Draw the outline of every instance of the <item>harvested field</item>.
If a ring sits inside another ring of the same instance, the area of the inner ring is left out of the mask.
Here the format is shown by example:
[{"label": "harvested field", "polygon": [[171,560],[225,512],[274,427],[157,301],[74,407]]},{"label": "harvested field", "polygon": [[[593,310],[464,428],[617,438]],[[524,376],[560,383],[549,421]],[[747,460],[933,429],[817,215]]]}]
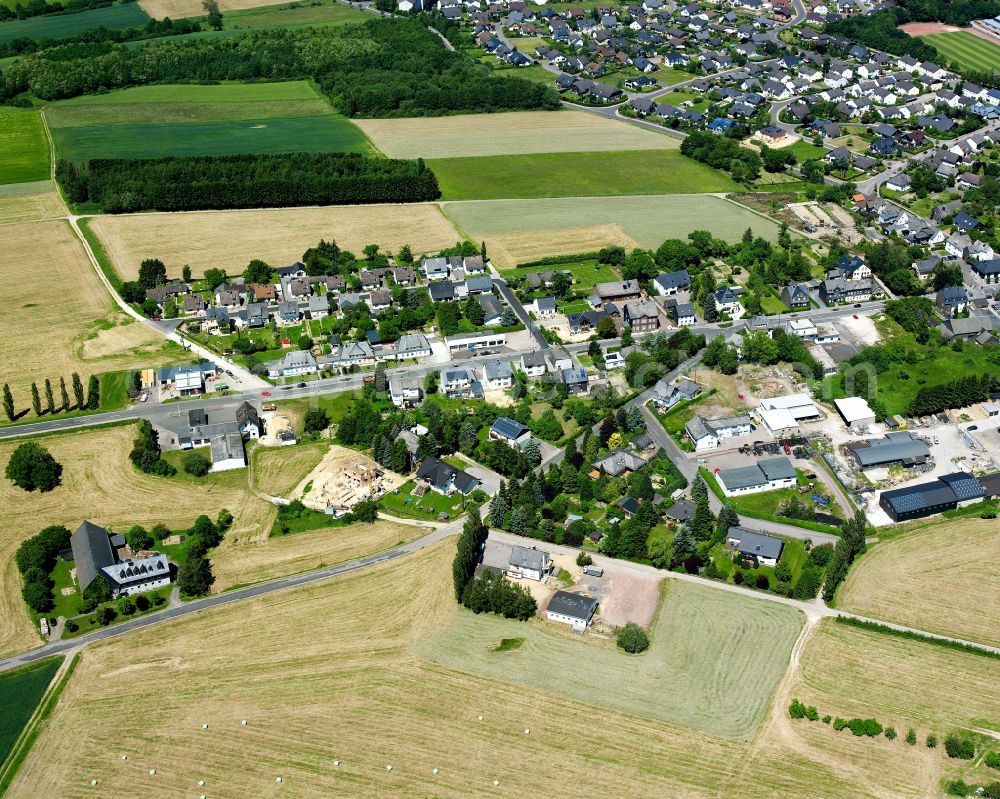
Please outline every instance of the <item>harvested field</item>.
[{"label": "harvested field", "polygon": [[299,2],[285,3],[281,6],[260,8],[228,13],[224,18],[225,29],[293,28],[308,26],[335,26],[363,21],[370,18],[366,11],[331,0],[313,0],[307,6]]},{"label": "harvested field", "polygon": [[65,210],[51,181],[40,181],[0,186],[0,223],[11,223],[50,218],[65,215]]},{"label": "harvested field", "polygon": [[[636,715],[676,723],[726,738],[751,738],[766,713],[771,694],[786,669],[792,646],[802,626],[802,615],[789,607],[734,596],[711,587],[666,580],[662,606],[652,630],[650,651],[641,658],[624,658],[608,643],[590,643],[561,634],[562,625],[522,624],[488,616],[478,616],[456,609],[447,628],[415,645],[418,655],[454,668],[516,682]],[[516,666],[490,653],[489,642],[516,636],[526,637],[518,651]],[[616,675],[612,682],[567,681],[564,676],[575,671],[590,674]],[[755,675],[735,694],[730,687],[748,674]]]},{"label": "harvested field", "polygon": [[359,253],[368,243],[378,243],[384,251],[397,251],[403,244],[410,244],[415,255],[453,245],[461,237],[436,204],[352,206],[212,212],[162,213],[127,216],[106,216],[92,219],[89,226],[100,238],[119,276],[124,280],[136,279],[141,259],[156,256],[166,263],[169,275],[179,277],[183,264],[190,264],[194,275],[202,275],[205,269],[215,267],[226,269],[231,274],[241,273],[251,259],[258,258],[277,266],[292,263],[322,238],[335,239],[342,248]]},{"label": "harvested field", "polygon": [[[221,507],[227,507],[236,515],[232,535],[269,528],[274,512],[273,507],[248,493],[245,472],[227,472],[202,481],[160,478],[138,473],[127,459],[135,433],[133,425],[55,435],[40,440],[63,466],[62,484],[50,493],[25,493],[6,480],[0,481],[0,599],[0,654],[6,655],[31,648],[39,643],[20,595],[21,582],[12,558],[21,541],[48,525],[62,524],[73,530],[85,519],[123,531],[135,523],[149,527],[161,522],[171,527],[188,527],[202,512],[213,517]],[[18,442],[0,442],[0,463],[5,463]]]},{"label": "harvested field", "polygon": [[994,520],[964,519],[960,520],[940,520],[873,546],[852,568],[838,595],[837,606],[844,610],[933,632],[997,646],[1000,642],[1000,567],[1000,540]]},{"label": "harvested field", "polygon": [[[141,0],[138,4],[149,16],[155,19],[161,19],[168,17],[175,19],[201,15],[204,11],[203,6],[200,0]],[[219,0],[219,8],[223,11],[232,11],[266,6],[279,5],[287,2],[287,0]]]},{"label": "harvested field", "polygon": [[[121,797],[180,796],[204,779],[206,794],[223,799],[257,796],[325,797],[408,796],[461,798],[474,794],[539,795],[538,774],[545,774],[544,794],[554,799],[607,794],[610,778],[616,794],[640,798],[741,796],[750,799],[772,799],[776,795],[815,796],[819,784],[825,799],[939,795],[923,787],[938,776],[913,766],[944,758],[940,751],[834,738],[826,726],[798,727],[836,743],[798,748],[800,737],[757,736],[750,744],[709,735],[669,723],[593,705],[590,695],[581,700],[508,681],[529,644],[510,651],[481,654],[509,667],[498,679],[430,663],[414,655],[409,645],[451,621],[455,611],[449,589],[452,542],[443,542],[426,551],[343,578],[204,613],[88,649],[8,797],[91,797],[90,779],[99,779],[102,793]],[[591,679],[586,659],[574,662],[569,682],[587,686],[599,695],[614,679]],[[585,654],[606,650],[554,633]],[[742,673],[725,691],[736,701],[747,681]],[[862,744],[868,753],[863,772],[856,759]],[[655,710],[661,691],[650,695],[646,704]],[[247,646],[249,619],[254,627],[253,646]],[[775,707],[771,717],[787,717],[783,708]],[[535,624],[516,630],[534,635]],[[755,639],[741,649],[765,645]],[[145,713],[124,712],[138,704]],[[633,659],[618,655],[615,666]]]},{"label": "harvested field", "polygon": [[408,542],[430,532],[430,528],[380,521],[370,524],[357,524],[344,527],[326,527],[279,537],[267,538],[267,531],[228,537],[212,558],[217,590],[224,591],[235,586],[281,577],[332,565],[389,549],[399,544]]},{"label": "harvested field", "polygon": [[551,200],[507,200],[443,203],[442,208],[463,233],[474,240],[486,240],[492,258],[502,266],[511,266],[538,256],[595,250],[609,244],[657,248],[665,238],[685,238],[692,230],[709,229],[718,237],[735,242],[749,226],[757,234],[772,240],[777,236],[777,225],[736,204],[712,195],[683,196],[582,197]]},{"label": "harvested field", "polygon": [[287,447],[266,447],[259,444],[254,448],[252,462],[254,487],[259,491],[272,496],[283,496],[289,493],[323,458],[329,448],[325,443],[311,443]]},{"label": "harvested field", "polygon": [[30,383],[48,378],[55,384],[58,403],[58,377],[64,377],[70,386],[71,373],[78,371],[85,382],[91,373],[179,362],[186,353],[143,325],[114,310],[111,299],[92,268],[80,244],[65,221],[46,221],[5,226],[4,246],[0,252],[0,271],[8,282],[7,312],[0,314],[0,382],[9,383],[19,412],[30,408]]},{"label": "harvested field", "polygon": [[680,144],[678,139],[584,112],[563,110],[559,111],[520,112],[407,119],[363,119],[356,122],[381,152],[392,158],[448,158],[536,153],[656,149],[677,150]]},{"label": "harvested field", "polygon": [[914,726],[925,731],[945,731],[952,727],[981,727],[1000,732],[1000,694],[995,688],[1000,672],[998,661],[921,642],[902,639],[837,623],[833,620],[824,620],[813,634],[801,657],[801,700],[817,706],[820,714],[833,713],[845,717],[874,717],[884,724],[894,724],[899,729]]},{"label": "harvested field", "polygon": [[355,450],[337,445],[331,445],[322,459],[291,493],[290,497],[300,499],[306,506],[318,510],[324,510],[330,506],[352,507],[357,502],[386,494],[406,482],[406,478],[381,467],[370,457]]}]

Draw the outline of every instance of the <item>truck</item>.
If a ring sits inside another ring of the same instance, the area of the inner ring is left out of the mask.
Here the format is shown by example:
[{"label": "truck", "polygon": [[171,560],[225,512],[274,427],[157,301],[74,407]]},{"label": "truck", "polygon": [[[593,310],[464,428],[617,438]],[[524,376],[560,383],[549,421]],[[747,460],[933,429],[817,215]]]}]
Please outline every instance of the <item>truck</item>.
[{"label": "truck", "polygon": [[582,570],[585,575],[596,577],[602,577],[604,572],[602,567],[597,566],[593,565],[584,566]]}]

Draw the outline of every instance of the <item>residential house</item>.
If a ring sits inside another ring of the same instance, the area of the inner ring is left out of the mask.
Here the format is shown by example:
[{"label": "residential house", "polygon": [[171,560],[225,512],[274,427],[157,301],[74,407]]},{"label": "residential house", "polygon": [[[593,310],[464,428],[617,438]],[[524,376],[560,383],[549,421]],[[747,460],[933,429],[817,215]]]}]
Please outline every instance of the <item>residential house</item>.
[{"label": "residential house", "polygon": [[485,363],[483,370],[483,383],[486,388],[497,390],[502,389],[508,389],[512,387],[514,382],[514,378],[512,370],[508,361],[495,360]]},{"label": "residential house", "polygon": [[482,386],[479,382],[470,368],[462,366],[463,367],[449,367],[441,371],[440,382],[441,388],[448,397],[465,399],[477,396],[482,396]]},{"label": "residential house", "polygon": [[171,578],[169,563],[165,555],[155,552],[136,558],[130,558],[120,561],[116,547],[112,546],[112,537],[108,530],[89,521],[84,521],[71,537],[70,541],[79,592],[83,593],[95,579],[101,578],[107,582],[113,597],[136,594],[157,589],[170,584]]},{"label": "residential house", "polygon": [[608,303],[620,304],[626,302],[640,299],[641,291],[637,280],[627,280],[623,281],[600,283],[594,287],[594,292],[599,301],[597,305]]},{"label": "residential house", "polygon": [[574,631],[579,632],[585,631],[598,607],[598,600],[575,593],[559,590],[552,596],[547,607],[546,614],[548,620],[569,624]]},{"label": "residential house", "polygon": [[423,398],[423,389],[419,378],[403,376],[392,376],[389,381],[389,392],[391,400],[394,406],[402,408],[412,407],[420,404]]},{"label": "residential house", "polygon": [[552,297],[545,297],[543,298],[536,298],[534,302],[534,310],[537,317],[541,319],[545,319],[552,318],[556,313],[556,300]]},{"label": "residential house", "polygon": [[794,311],[809,307],[810,303],[810,298],[808,288],[805,284],[795,283],[790,283],[782,290],[781,299],[784,305]]},{"label": "residential house", "polygon": [[401,336],[396,343],[395,353],[397,361],[416,359],[420,359],[430,357],[432,350],[429,342],[426,336],[422,333],[406,333]]},{"label": "residential house", "polygon": [[952,286],[948,285],[938,291],[935,296],[935,304],[942,313],[949,317],[953,317],[961,313],[967,308],[968,302],[968,297],[966,289],[962,286]]},{"label": "residential house", "polygon": [[512,548],[505,574],[513,579],[528,579],[536,581],[540,581],[547,575],[551,568],[551,560],[547,552],[516,545]]},{"label": "residential house", "polygon": [[718,448],[721,442],[726,439],[750,435],[754,428],[750,416],[745,414],[735,416],[712,419],[707,419],[696,415],[685,424],[685,432],[695,447],[695,451],[703,451]]},{"label": "residential house", "polygon": [[650,300],[626,303],[624,309],[624,320],[630,327],[634,333],[644,333],[656,330],[659,326],[659,316],[656,304]]},{"label": "residential house", "polygon": [[751,466],[722,469],[715,474],[724,495],[728,497],[796,486],[797,474],[788,457],[780,456],[762,460]]},{"label": "residential house", "polygon": [[527,376],[533,378],[539,377],[545,374],[546,368],[545,354],[541,351],[523,352],[521,358],[521,365],[522,369]]},{"label": "residential house", "polygon": [[320,370],[316,359],[311,352],[302,350],[294,350],[285,354],[282,358],[267,363],[268,376],[274,379],[279,379],[314,374]]},{"label": "residential house", "polygon": [[502,441],[512,447],[522,448],[528,444],[532,438],[530,428],[508,417],[499,417],[493,424],[488,432],[488,439]]},{"label": "residential house", "polygon": [[862,302],[882,296],[882,289],[872,280],[846,280],[839,278],[824,280],[820,287],[819,294],[821,300],[828,305],[834,305],[853,302]]},{"label": "residential house", "polygon": [[780,559],[784,544],[782,539],[772,536],[755,532],[739,526],[733,526],[728,529],[726,543],[728,548],[737,551],[744,558],[753,562],[755,566],[765,566],[772,567],[776,566]]},{"label": "residential house", "polygon": [[589,378],[585,369],[581,367],[572,367],[561,371],[561,380],[566,386],[570,394],[577,395],[587,394],[589,390]]},{"label": "residential house", "polygon": [[644,468],[647,464],[645,460],[637,455],[619,448],[613,450],[607,455],[595,461],[593,465],[595,469],[613,477],[626,477],[634,472]]},{"label": "residential house", "polygon": [[731,286],[724,286],[715,291],[715,295],[716,308],[720,314],[725,314],[734,319],[742,317],[743,307],[737,294]]},{"label": "residential house", "polygon": [[664,378],[654,384],[652,402],[657,405],[662,412],[668,410],[681,401],[690,401],[702,393],[702,386],[686,377],[681,376],[668,383]]},{"label": "residential house", "polygon": [[443,495],[450,495],[457,492],[465,496],[469,495],[479,487],[481,481],[464,471],[442,461],[433,456],[426,456],[421,462],[417,470],[416,479],[423,482],[426,486]]},{"label": "residential house", "polygon": [[657,294],[661,296],[670,296],[682,291],[687,291],[690,287],[690,277],[687,270],[679,270],[673,272],[662,274],[653,279],[653,287]]}]

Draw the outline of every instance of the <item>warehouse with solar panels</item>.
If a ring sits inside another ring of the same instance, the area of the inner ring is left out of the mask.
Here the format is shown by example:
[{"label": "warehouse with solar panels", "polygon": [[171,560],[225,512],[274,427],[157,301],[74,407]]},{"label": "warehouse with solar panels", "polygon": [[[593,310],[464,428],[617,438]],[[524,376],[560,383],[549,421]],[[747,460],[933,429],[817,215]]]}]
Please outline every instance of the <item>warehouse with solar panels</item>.
[{"label": "warehouse with solar panels", "polygon": [[934,515],[979,501],[997,496],[1000,491],[1000,475],[994,474],[980,479],[967,472],[958,472],[942,476],[934,481],[882,492],[879,505],[895,523]]}]

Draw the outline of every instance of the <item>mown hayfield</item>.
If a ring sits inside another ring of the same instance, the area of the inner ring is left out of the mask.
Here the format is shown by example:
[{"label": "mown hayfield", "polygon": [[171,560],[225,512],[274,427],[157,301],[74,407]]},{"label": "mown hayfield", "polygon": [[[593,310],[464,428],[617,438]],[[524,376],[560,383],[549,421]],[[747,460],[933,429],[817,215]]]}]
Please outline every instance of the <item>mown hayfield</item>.
[{"label": "mown hayfield", "polygon": [[410,244],[415,255],[453,245],[461,237],[436,204],[410,204],[405,205],[353,206],[208,212],[146,214],[130,216],[106,216],[92,219],[89,226],[99,237],[122,280],[134,279],[143,258],[158,257],[166,263],[169,275],[179,277],[183,264],[189,264],[194,274],[202,274],[206,268],[225,268],[231,274],[241,273],[251,259],[258,258],[277,266],[292,263],[322,238],[336,241],[343,248],[358,253],[369,243],[378,243],[384,251],[396,252],[403,244]]},{"label": "mown hayfield", "polygon": [[[934,777],[914,770],[905,753],[880,756],[863,775],[836,749],[803,751],[759,735],[747,744],[595,704],[593,698],[617,689],[618,673],[593,670],[589,655],[603,649],[572,640],[584,655],[559,677],[590,689],[584,701],[512,680],[522,649],[481,655],[511,664],[503,675],[492,677],[432,663],[413,654],[412,645],[454,621],[449,572],[454,543],[447,541],[407,558],[331,581],[208,612],[86,649],[47,727],[30,754],[9,797],[60,796],[70,798],[93,796],[92,779],[98,779],[100,793],[122,797],[163,797],[202,793],[220,798],[396,796],[465,798],[471,795],[570,798],[589,795],[647,797],[727,797],[822,796],[827,799],[918,795],[911,787]],[[754,683],[751,674],[736,674],[728,689],[734,702]],[[659,685],[647,702],[655,707],[672,686]]]},{"label": "mown hayfield", "polygon": [[0,316],[0,383],[9,383],[17,410],[32,414],[30,384],[37,381],[40,389],[46,377],[54,383],[56,403],[60,403],[58,379],[64,377],[69,388],[72,372],[78,371],[85,383],[92,373],[179,362],[186,355],[178,345],[170,343],[149,328],[117,311],[74,235],[65,221],[43,221],[4,226],[0,255],[0,272],[7,282],[6,305]]},{"label": "mown hayfield", "polygon": [[430,532],[431,528],[400,524],[380,520],[372,524],[357,524],[344,527],[326,527],[268,539],[269,528],[230,535],[211,557],[216,578],[215,590],[224,591],[234,587],[329,566],[390,549],[400,544],[409,542]]},{"label": "mown hayfield", "polygon": [[[61,434],[39,439],[63,466],[62,484],[50,493],[26,493],[6,480],[0,481],[0,590],[0,654],[5,655],[28,649],[39,643],[20,595],[21,582],[12,558],[21,541],[48,525],[61,523],[73,530],[85,519],[122,531],[137,523],[149,527],[161,522],[172,528],[187,528],[202,512],[213,517],[224,506],[235,514],[233,537],[269,527],[275,513],[272,506],[248,493],[245,471],[232,471],[197,481],[181,478],[168,479],[145,475],[135,470],[128,458],[135,434],[133,425]],[[19,441],[0,442],[0,463],[5,464]]]},{"label": "mown hayfield", "polygon": [[948,63],[955,63],[962,69],[989,73],[995,72],[1000,64],[1000,46],[969,32],[961,31],[953,31],[922,36],[919,37],[936,48],[945,58]]},{"label": "mown hayfield", "polygon": [[679,150],[680,140],[625,123],[578,111],[544,111],[406,119],[364,119],[356,122],[382,153],[393,158],[449,158],[537,153],[647,150],[655,149]]},{"label": "mown hayfield", "polygon": [[736,191],[740,187],[722,172],[681,155],[679,151],[640,150],[629,152],[553,153],[436,159],[427,162],[437,176],[444,200],[603,196],[647,194],[681,194]]},{"label": "mown hayfield", "polygon": [[[802,626],[803,616],[788,606],[748,599],[709,587],[668,580],[664,587],[664,600],[651,634],[653,645],[643,657],[624,658],[611,646],[585,643],[576,638],[560,635],[539,625],[525,625],[490,616],[478,616],[455,609],[448,627],[418,643],[417,651],[421,656],[450,667],[533,686],[577,700],[681,725],[726,738],[750,739],[763,719],[773,692],[788,665],[790,652]],[[490,642],[524,636],[524,645],[503,658],[490,651]],[[598,686],[588,680],[566,680],[585,661],[589,675],[615,675],[615,679]],[[743,685],[739,691],[731,690],[736,683]]]},{"label": "mown hayfield", "polygon": [[848,718],[853,716],[874,717],[884,724],[894,724],[898,729],[913,726],[928,731],[946,731],[953,727],[977,727],[1000,731],[1000,694],[995,687],[1000,674],[1000,661],[918,641],[902,639],[838,623],[825,619],[811,637],[801,657],[800,684],[820,713],[833,713]]},{"label": "mown hayfield", "polygon": [[1000,644],[1000,541],[995,520],[963,519],[959,520],[938,520],[872,547],[852,567],[847,580],[839,591],[837,606],[851,612],[941,634],[994,645]]},{"label": "mown hayfield", "polygon": [[36,40],[69,37],[98,27],[102,27],[113,30],[141,26],[148,22],[150,17],[137,3],[127,2],[71,14],[46,15],[0,23],[0,44],[23,38]]},{"label": "mown hayfield", "polygon": [[46,106],[46,118],[53,129],[125,124],[241,121],[330,115],[331,109],[327,101],[317,93],[308,81],[291,81],[278,83],[191,85],[153,85],[130,88],[98,95],[86,95]]},{"label": "mown hayfield", "polygon": [[0,184],[12,184],[47,180],[50,176],[49,167],[49,150],[40,115],[37,110],[9,108],[0,108],[0,152],[3,156],[0,160]]},{"label": "mown hayfield", "polygon": [[309,26],[334,26],[363,21],[370,15],[357,8],[339,3],[335,0],[325,0],[327,2],[291,3],[271,8],[267,7],[233,12],[224,16],[225,29],[291,28]]},{"label": "mown hayfield", "polygon": [[474,240],[486,240],[492,259],[499,265],[510,266],[544,256],[593,251],[610,244],[656,248],[667,238],[685,238],[692,230],[705,229],[722,238],[735,242],[749,226],[756,234],[774,240],[778,229],[773,222],[727,200],[710,195],[686,196],[583,197],[547,200],[535,199],[443,203],[443,210],[463,233]]},{"label": "mown hayfield", "polygon": [[6,223],[45,219],[65,215],[65,210],[51,181],[43,180],[27,183],[7,184],[0,187],[0,223]]}]

